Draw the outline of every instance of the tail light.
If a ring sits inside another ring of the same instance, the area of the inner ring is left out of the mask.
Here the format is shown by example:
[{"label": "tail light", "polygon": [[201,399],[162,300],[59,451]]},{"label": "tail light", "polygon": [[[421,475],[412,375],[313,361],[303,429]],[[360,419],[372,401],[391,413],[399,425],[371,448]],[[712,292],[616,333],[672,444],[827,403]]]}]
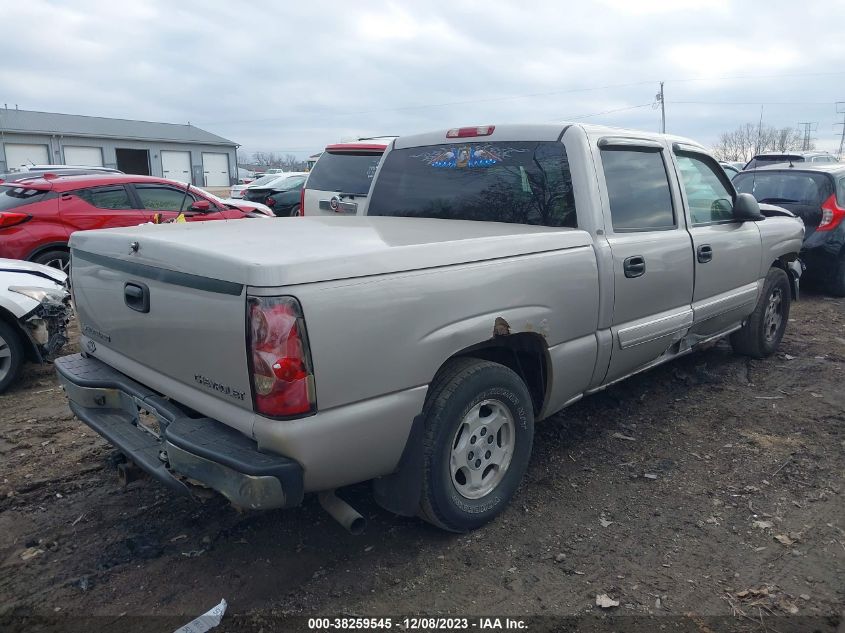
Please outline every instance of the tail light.
[{"label": "tail light", "polygon": [[451,129],[447,131],[446,138],[460,138],[484,136],[488,136],[492,134],[496,126],[479,126],[477,127],[466,127]]},{"label": "tail light", "polygon": [[315,386],[304,321],[299,303],[292,296],[277,297],[249,297],[247,302],[248,316],[248,341],[255,411],[259,414],[274,418],[302,417],[316,411]]},{"label": "tail light", "polygon": [[305,188],[303,187],[300,192],[300,207],[299,214],[300,216],[304,216],[305,201]]},{"label": "tail light", "polygon": [[845,216],[845,209],[839,206],[837,202],[836,194],[834,192],[822,205],[822,219],[815,231],[827,231],[835,229],[842,221]]},{"label": "tail light", "polygon": [[6,228],[20,224],[30,219],[30,215],[16,212],[0,212],[0,229]]},{"label": "tail light", "polygon": [[265,203],[267,206],[272,207],[275,205],[275,202],[274,198],[270,197],[268,197],[267,199],[266,197]]}]

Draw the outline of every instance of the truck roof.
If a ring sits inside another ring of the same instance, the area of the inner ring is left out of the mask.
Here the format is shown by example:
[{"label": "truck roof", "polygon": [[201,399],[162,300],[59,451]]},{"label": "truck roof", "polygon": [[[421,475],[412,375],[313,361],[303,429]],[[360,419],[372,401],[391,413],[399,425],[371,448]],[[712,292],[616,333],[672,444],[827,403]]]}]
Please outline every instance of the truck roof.
[{"label": "truck roof", "polygon": [[395,148],[399,149],[450,143],[483,142],[503,141],[508,142],[531,141],[557,141],[566,129],[573,126],[580,128],[589,136],[621,136],[658,141],[666,138],[670,142],[676,142],[705,149],[700,143],[684,137],[659,133],[606,126],[575,123],[560,123],[558,124],[514,124],[494,125],[492,133],[488,135],[462,138],[448,138],[446,135],[449,130],[445,129],[424,133],[399,137],[395,142]]}]

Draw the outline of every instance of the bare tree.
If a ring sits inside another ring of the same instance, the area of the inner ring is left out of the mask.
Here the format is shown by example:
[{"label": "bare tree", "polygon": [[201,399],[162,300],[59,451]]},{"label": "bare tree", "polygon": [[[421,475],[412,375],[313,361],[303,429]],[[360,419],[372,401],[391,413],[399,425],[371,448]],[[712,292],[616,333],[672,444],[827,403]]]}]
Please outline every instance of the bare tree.
[{"label": "bare tree", "polygon": [[[797,130],[793,128],[778,128],[751,123],[746,123],[731,131],[721,133],[718,141],[714,147],[713,152],[717,159],[727,161],[748,161],[753,155],[768,151],[790,151],[802,149],[803,140]],[[811,149],[815,146],[811,143]]]}]

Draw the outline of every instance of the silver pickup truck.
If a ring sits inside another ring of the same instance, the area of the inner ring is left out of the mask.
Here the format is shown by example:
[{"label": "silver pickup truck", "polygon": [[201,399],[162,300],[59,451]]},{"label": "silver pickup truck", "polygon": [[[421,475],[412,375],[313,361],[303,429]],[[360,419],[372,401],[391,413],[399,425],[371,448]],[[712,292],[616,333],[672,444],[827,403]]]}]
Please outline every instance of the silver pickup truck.
[{"label": "silver pickup truck", "polygon": [[534,424],[590,393],[726,335],[737,352],[762,359],[778,349],[799,284],[803,223],[787,213],[763,215],[751,195],[737,194],[717,162],[700,145],[682,138],[600,127],[567,125],[472,127],[401,138],[392,142],[376,174],[367,204],[356,217],[307,217],[258,222],[173,224],[75,233],[72,237],[72,289],[80,321],[82,354],[61,358],[56,365],[74,413],[141,468],[180,494],[201,483],[245,508],[291,507],[312,492],[349,530],[360,530],[364,519],[333,493],[339,487],[372,479],[376,501],[395,513],[418,516],[449,531],[476,529],[499,513],[514,495],[531,457]]}]

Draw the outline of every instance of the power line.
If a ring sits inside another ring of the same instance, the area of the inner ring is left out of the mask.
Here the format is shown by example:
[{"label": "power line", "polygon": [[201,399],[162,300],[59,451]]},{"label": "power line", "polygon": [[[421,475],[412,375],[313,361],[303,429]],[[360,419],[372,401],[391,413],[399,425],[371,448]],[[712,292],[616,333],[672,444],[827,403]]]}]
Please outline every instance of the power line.
[{"label": "power line", "polygon": [[[570,89],[502,96],[447,102],[399,106],[370,110],[347,112],[324,113],[320,116],[354,116],[429,109],[434,108],[497,102],[558,95],[646,85],[655,83],[655,80],[642,81],[574,88]],[[672,83],[740,79],[758,79],[819,76],[845,75],[845,71],[836,71],[832,72],[804,73],[796,73],[761,75],[746,75],[680,78],[663,80],[664,83]],[[217,121],[205,121],[203,125],[213,125],[237,123],[268,123],[277,121],[288,120],[290,116],[282,117]],[[760,105],[759,101],[749,105]]]}]

